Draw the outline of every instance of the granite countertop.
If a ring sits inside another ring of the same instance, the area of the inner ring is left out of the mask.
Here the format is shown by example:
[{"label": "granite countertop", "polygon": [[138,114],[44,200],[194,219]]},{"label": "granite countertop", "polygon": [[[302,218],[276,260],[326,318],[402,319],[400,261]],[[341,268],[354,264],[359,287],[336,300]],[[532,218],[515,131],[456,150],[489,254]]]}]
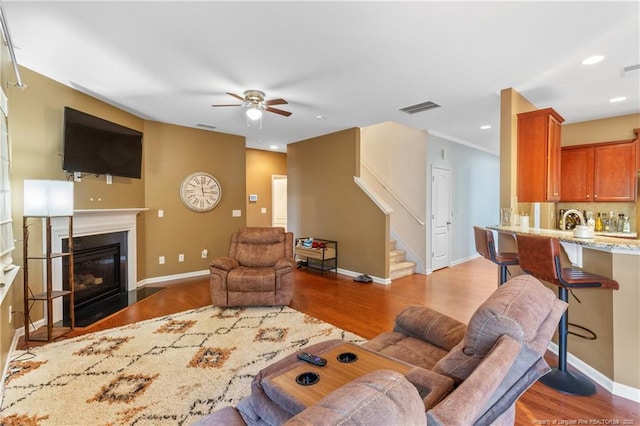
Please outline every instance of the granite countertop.
[{"label": "granite countertop", "polygon": [[[636,234],[631,234],[629,238],[624,238],[600,235],[597,235],[592,238],[575,238],[572,231],[566,231],[537,228],[530,228],[527,230],[523,230],[518,226],[487,226],[487,228],[501,232],[516,234],[528,234],[545,236],[557,238],[561,241],[576,244],[585,247],[614,253],[618,253],[640,255],[640,239],[638,239]],[[632,235],[636,235],[636,238],[631,238]]]}]

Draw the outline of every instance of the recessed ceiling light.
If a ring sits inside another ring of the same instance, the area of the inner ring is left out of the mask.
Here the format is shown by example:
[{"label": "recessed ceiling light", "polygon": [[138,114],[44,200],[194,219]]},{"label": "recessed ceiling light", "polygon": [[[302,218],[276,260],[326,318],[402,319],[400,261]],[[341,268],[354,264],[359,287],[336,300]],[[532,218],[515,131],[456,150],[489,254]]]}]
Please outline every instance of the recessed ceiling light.
[{"label": "recessed ceiling light", "polygon": [[492,126],[490,125],[484,125],[479,128],[482,130],[486,130],[491,129]]},{"label": "recessed ceiling light", "polygon": [[621,102],[626,100],[627,98],[624,96],[618,96],[620,97],[615,97],[610,99],[609,102],[612,103]]},{"label": "recessed ceiling light", "polygon": [[272,145],[271,144],[270,149],[275,150],[279,149],[278,148],[278,146],[276,145]]},{"label": "recessed ceiling light", "polygon": [[596,55],[585,58],[582,62],[583,65],[592,65],[601,62],[604,58],[604,56],[600,55]]},{"label": "recessed ceiling light", "polygon": [[318,115],[317,114],[316,119],[324,119],[324,116],[322,115]]}]

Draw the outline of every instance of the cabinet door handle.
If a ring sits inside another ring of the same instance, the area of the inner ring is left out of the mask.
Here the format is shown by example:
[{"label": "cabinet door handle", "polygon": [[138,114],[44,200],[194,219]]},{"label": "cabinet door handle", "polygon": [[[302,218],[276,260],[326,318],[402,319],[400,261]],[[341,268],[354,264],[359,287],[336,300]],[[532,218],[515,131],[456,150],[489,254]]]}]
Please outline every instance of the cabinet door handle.
[{"label": "cabinet door handle", "polygon": [[597,200],[598,196],[597,193],[596,195],[595,193],[594,198],[596,198]]},{"label": "cabinet door handle", "polygon": [[590,197],[589,193],[588,195],[587,193],[586,198],[589,199]]}]

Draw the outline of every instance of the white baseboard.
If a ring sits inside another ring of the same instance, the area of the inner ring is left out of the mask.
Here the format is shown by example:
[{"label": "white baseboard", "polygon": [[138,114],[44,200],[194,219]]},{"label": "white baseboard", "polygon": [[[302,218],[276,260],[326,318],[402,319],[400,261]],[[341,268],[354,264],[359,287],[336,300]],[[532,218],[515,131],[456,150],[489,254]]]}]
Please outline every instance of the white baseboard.
[{"label": "white baseboard", "polygon": [[[637,403],[640,403],[640,389],[615,382],[600,372],[568,352],[567,355],[567,362],[593,381],[601,386],[614,395],[619,396]],[[551,342],[547,349],[556,355],[558,354],[558,347],[556,343]]]},{"label": "white baseboard", "polygon": [[450,266],[454,266],[473,260],[481,256],[478,254],[476,254],[465,258],[459,259],[456,260],[451,262]]},{"label": "white baseboard", "polygon": [[[372,280],[373,278],[373,283],[387,285],[391,284],[391,279],[389,278],[382,278],[374,276],[371,276]],[[351,277],[355,277],[361,275],[361,273],[356,272],[349,270],[338,268],[337,272],[341,274],[346,275]]]},{"label": "white baseboard", "polygon": [[149,284],[160,283],[168,281],[184,279],[198,277],[206,276],[210,274],[210,270],[204,270],[191,272],[171,275],[155,277],[147,278],[137,282],[137,287],[141,287],[145,286]]}]

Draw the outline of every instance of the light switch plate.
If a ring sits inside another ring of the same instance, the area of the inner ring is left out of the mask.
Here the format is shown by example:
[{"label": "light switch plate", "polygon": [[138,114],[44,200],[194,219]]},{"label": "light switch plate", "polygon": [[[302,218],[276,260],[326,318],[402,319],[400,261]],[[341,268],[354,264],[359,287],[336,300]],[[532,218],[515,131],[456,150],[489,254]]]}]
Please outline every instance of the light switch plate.
[{"label": "light switch plate", "polygon": [[232,217],[241,217],[241,210],[232,210]]}]

